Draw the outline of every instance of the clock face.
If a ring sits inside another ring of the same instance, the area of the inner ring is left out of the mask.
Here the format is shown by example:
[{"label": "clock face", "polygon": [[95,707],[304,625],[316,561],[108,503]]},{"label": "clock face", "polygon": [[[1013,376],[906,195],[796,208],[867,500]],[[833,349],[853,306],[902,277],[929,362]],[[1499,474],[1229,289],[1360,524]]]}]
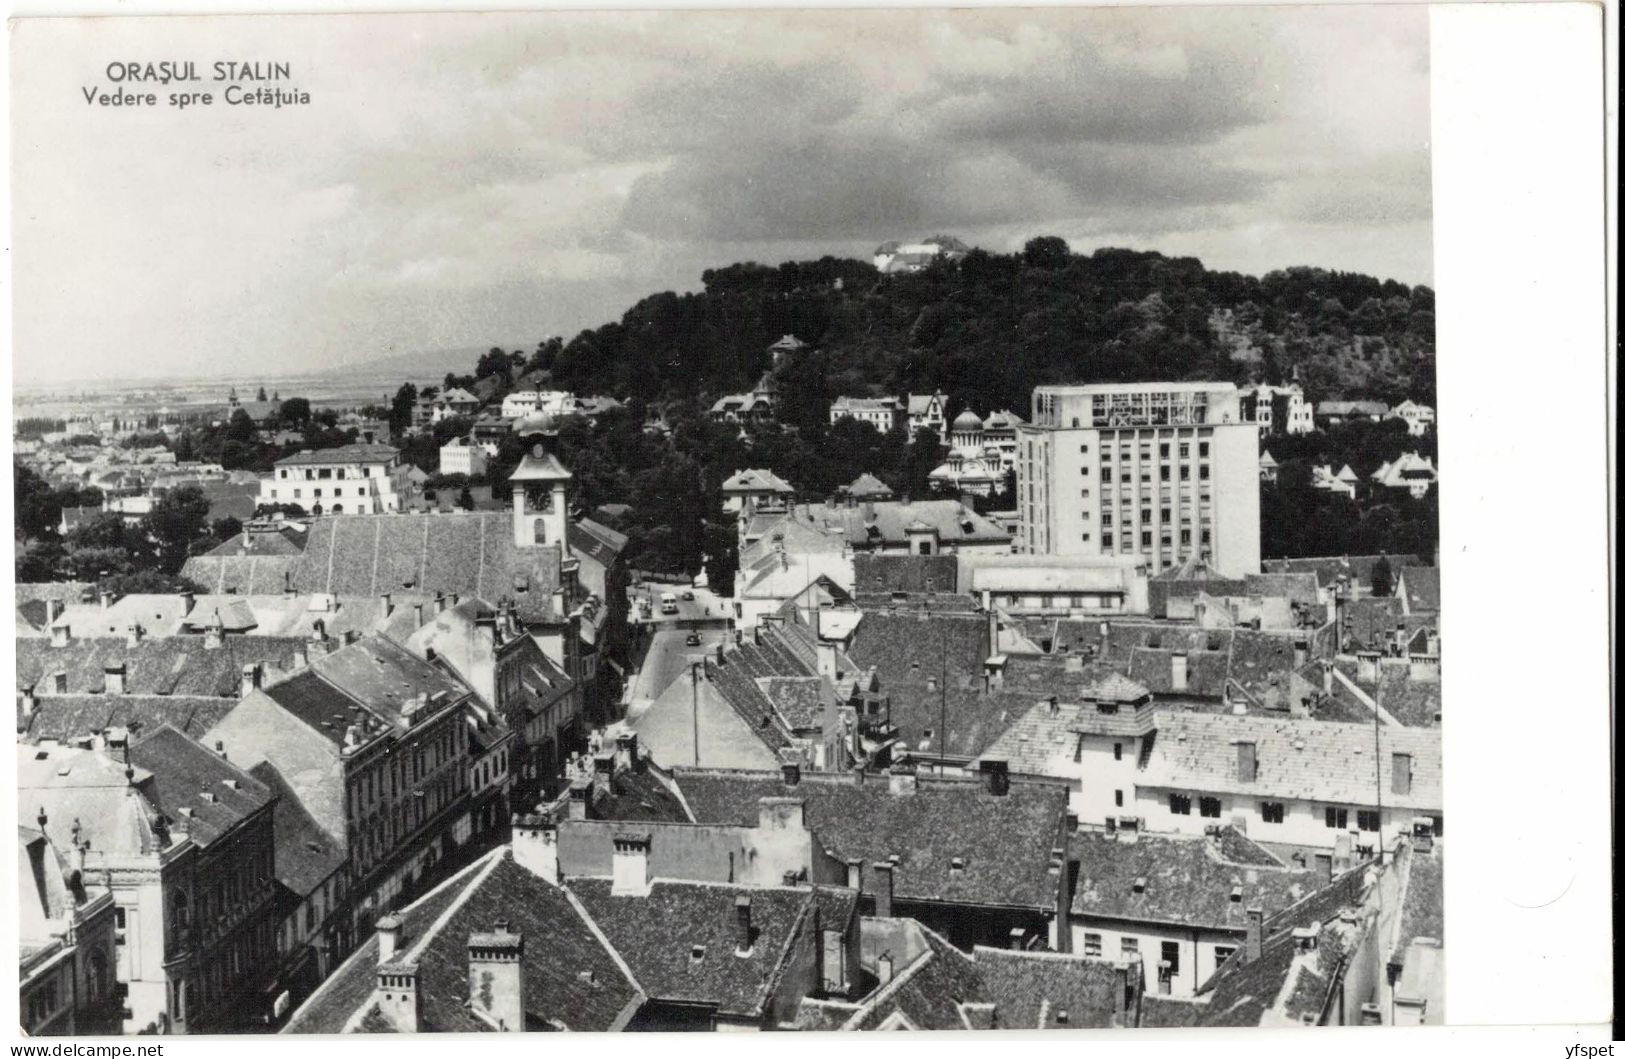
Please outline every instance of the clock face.
[{"label": "clock face", "polygon": [[551,512],[553,508],[553,490],[546,486],[533,486],[526,489],[526,505],[528,509],[538,512]]}]

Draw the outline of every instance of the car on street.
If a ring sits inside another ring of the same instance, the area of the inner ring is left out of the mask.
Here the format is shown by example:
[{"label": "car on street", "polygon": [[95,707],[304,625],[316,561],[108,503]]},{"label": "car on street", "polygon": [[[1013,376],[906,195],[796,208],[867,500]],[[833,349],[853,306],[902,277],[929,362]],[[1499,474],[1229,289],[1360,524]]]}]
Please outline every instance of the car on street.
[{"label": "car on street", "polygon": [[696,597],[694,592],[691,590],[686,590],[681,594],[681,598],[685,601],[694,601]]},{"label": "car on street", "polygon": [[700,646],[702,642],[700,635],[696,632],[690,632],[685,639],[686,646],[693,647]]}]

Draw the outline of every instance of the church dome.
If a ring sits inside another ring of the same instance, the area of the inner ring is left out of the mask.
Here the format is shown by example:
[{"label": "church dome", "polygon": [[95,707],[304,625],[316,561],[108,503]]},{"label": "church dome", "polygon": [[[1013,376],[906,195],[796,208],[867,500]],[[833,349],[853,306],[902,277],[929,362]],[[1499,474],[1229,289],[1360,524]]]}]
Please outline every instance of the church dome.
[{"label": "church dome", "polygon": [[966,409],[954,419],[951,429],[957,432],[980,430],[983,425],[982,420],[971,409]]}]

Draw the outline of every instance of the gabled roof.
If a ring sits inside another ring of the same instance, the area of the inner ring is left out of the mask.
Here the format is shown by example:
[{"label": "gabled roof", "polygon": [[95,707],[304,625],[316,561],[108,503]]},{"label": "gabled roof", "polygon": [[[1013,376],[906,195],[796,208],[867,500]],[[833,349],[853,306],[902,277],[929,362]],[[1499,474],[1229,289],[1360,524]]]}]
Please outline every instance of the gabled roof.
[{"label": "gabled roof", "polygon": [[863,890],[871,894],[876,873],[869,866],[895,857],[894,894],[897,899],[1052,910],[1057,899],[1058,877],[1050,873],[1050,851],[1059,842],[1066,809],[1066,786],[1053,783],[1011,780],[1007,794],[995,796],[974,779],[919,777],[914,789],[895,793],[883,777],[858,778],[849,774],[803,772],[795,785],[787,785],[780,772],[676,768],[673,776],[697,823],[755,824],[762,797],[789,797],[803,800],[806,823],[827,851],[839,860],[864,860]]},{"label": "gabled roof", "polygon": [[278,882],[301,901],[307,898],[345,865],[347,859],[344,847],[327,834],[303,806],[297,793],[270,761],[263,761],[250,768],[248,773],[265,786],[277,799],[273,812],[273,832],[276,846],[274,858],[275,871]]},{"label": "gabled roof", "polygon": [[151,781],[145,788],[157,808],[169,819],[171,830],[187,834],[195,844],[205,848],[244,821],[270,806],[276,795],[259,780],[171,726],[165,724],[129,745],[129,762],[151,773]]},{"label": "gabled roof", "polygon": [[907,555],[860,552],[854,555],[854,592],[861,594],[937,592],[953,593],[958,591],[958,559],[951,555]]},{"label": "gabled roof", "polygon": [[127,695],[186,695],[235,698],[241,689],[243,665],[259,664],[284,670],[305,643],[297,638],[244,635],[226,637],[219,648],[210,648],[203,636],[176,636],[146,638],[132,646],[122,637],[74,638],[64,647],[53,647],[45,637],[20,637],[15,640],[17,690],[33,687],[45,698],[54,673],[65,673],[68,694],[105,694],[105,667],[125,665],[124,685]]},{"label": "gabled roof", "polygon": [[[1381,805],[1391,808],[1435,810],[1442,808],[1440,742],[1438,730],[1384,726],[1380,729],[1331,721],[1158,710],[1156,743],[1141,781],[1143,786],[1220,792],[1348,805]],[[1237,742],[1252,742],[1256,748],[1257,778],[1249,783],[1238,776]],[[1409,793],[1394,791],[1393,755],[1410,754],[1412,779]]]},{"label": "gabled roof", "polygon": [[1410,612],[1438,612],[1440,608],[1440,584],[1438,567],[1406,566],[1400,569],[1396,594],[1402,595]]},{"label": "gabled roof", "polygon": [[[421,1030],[436,1032],[480,1032],[492,1028],[469,1011],[469,937],[491,931],[499,920],[523,938],[522,974],[527,1029],[621,1030],[645,999],[635,979],[573,895],[514,863],[507,848],[490,853],[398,913],[403,923],[400,959],[417,964]],[[378,939],[375,933],[293,1014],[283,1033],[340,1033],[366,1029],[377,983]],[[374,1018],[371,1025],[381,1029],[388,1025]]]},{"label": "gabled roof", "polygon": [[760,492],[765,491],[781,494],[794,494],[794,487],[770,470],[763,468],[748,468],[737,471],[721,485],[722,492]]},{"label": "gabled roof", "polygon": [[1294,904],[1319,887],[1319,877],[1310,871],[1288,867],[1269,852],[1228,826],[1219,837],[1145,834],[1132,841],[1120,841],[1118,834],[1084,830],[1072,835],[1070,849],[1080,865],[1071,908],[1074,915],[1242,933],[1247,929],[1247,908],[1260,907],[1273,914]]},{"label": "gabled roof", "polygon": [[1000,1029],[1077,1029],[1110,1027],[1121,1024],[1124,972],[1116,961],[1070,954],[975,947],[972,958],[990,1002],[994,1005],[994,1026]]},{"label": "gabled roof", "polygon": [[398,457],[401,452],[393,446],[355,443],[321,450],[305,450],[277,460],[275,466],[328,465],[357,463],[379,463],[388,462]]},{"label": "gabled roof", "polygon": [[52,694],[36,697],[32,716],[24,717],[19,707],[17,729],[20,740],[35,743],[51,739],[61,742],[71,742],[116,729],[148,731],[162,725],[169,725],[194,738],[199,738],[229,713],[239,700],[234,697],[162,694],[146,695]]},{"label": "gabled roof", "polygon": [[1332,587],[1340,575],[1348,576],[1351,581],[1367,589],[1371,588],[1371,571],[1380,560],[1386,559],[1392,570],[1397,571],[1405,567],[1422,565],[1421,558],[1412,554],[1393,555],[1368,555],[1275,559],[1265,560],[1263,565],[1267,572],[1290,572],[1307,571],[1315,573],[1321,587]]},{"label": "gabled roof", "polygon": [[[840,929],[855,914],[856,892],[842,888],[745,887],[720,883],[654,880],[646,897],[613,895],[611,880],[598,878],[571,879],[568,885],[651,999],[714,1006],[719,1014],[736,1017],[760,1017],[798,937],[814,925],[813,909],[821,929]],[[737,944],[736,901],[748,896],[753,944],[748,953],[740,954]]]},{"label": "gabled roof", "polygon": [[330,593],[345,596],[377,596],[384,592],[446,593],[495,601],[511,597],[527,620],[552,619],[552,593],[559,583],[559,553],[556,548],[515,545],[510,514],[501,511],[441,514],[352,515],[315,521],[308,543],[292,572],[293,588],[300,593]]},{"label": "gabled roof", "polygon": [[945,545],[1008,543],[1010,535],[995,523],[954,500],[928,500],[905,503],[898,501],[876,501],[849,507],[822,503],[796,506],[791,517],[823,532],[840,534],[856,549],[870,548],[880,543],[900,545],[908,541],[908,528],[917,524],[935,531]]}]

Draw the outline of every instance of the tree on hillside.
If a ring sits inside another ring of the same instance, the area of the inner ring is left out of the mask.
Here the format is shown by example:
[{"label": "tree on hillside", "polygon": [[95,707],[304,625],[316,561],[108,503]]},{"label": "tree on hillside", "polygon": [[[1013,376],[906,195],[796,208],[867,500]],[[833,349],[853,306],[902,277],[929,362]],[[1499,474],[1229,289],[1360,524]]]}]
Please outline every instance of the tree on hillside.
[{"label": "tree on hillside", "polygon": [[257,402],[264,403],[268,401],[267,392],[263,386],[259,386],[257,393]]},{"label": "tree on hillside", "polygon": [[1054,236],[1041,236],[1029,240],[1024,246],[1022,256],[1024,261],[1028,266],[1047,269],[1062,268],[1068,264],[1071,256],[1070,247],[1064,239]]},{"label": "tree on hillside", "polygon": [[1392,567],[1385,555],[1382,555],[1372,567],[1370,577],[1373,595],[1377,597],[1387,597],[1391,595],[1394,587],[1394,576]]}]

